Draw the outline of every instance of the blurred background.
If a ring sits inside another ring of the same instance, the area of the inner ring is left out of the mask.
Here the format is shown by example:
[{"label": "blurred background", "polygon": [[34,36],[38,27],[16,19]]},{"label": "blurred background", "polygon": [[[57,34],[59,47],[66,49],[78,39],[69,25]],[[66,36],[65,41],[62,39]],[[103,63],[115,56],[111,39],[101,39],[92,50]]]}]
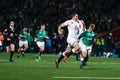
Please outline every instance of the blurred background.
[{"label": "blurred background", "polygon": [[[58,35],[57,34],[57,28],[59,24],[71,18],[71,13],[73,12],[77,12],[79,15],[79,19],[85,20],[84,21],[87,27],[90,23],[94,23],[96,26],[95,32],[97,33],[97,38],[99,38],[103,37],[105,40],[105,42],[108,36],[109,38],[109,33],[112,33],[112,37],[114,38],[114,45],[115,43],[117,44],[119,43],[120,37],[119,35],[120,31],[120,1],[118,0],[0,0],[0,31],[2,31],[7,27],[9,26],[9,22],[12,20],[13,20],[15,21],[15,25],[19,33],[23,26],[28,26],[28,30],[34,38],[35,31],[36,31],[40,25],[44,23],[46,26],[46,30],[47,30],[51,40],[52,40],[52,46],[56,44],[57,43],[55,39]],[[66,31],[65,33],[67,33]],[[117,41],[118,43],[116,43]]]}]

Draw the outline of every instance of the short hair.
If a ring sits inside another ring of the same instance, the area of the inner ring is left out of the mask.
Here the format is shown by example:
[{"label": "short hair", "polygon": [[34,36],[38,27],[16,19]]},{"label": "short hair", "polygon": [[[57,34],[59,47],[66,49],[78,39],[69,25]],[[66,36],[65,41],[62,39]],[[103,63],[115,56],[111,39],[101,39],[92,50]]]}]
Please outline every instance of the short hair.
[{"label": "short hair", "polygon": [[89,27],[95,28],[95,24],[90,24]]},{"label": "short hair", "polygon": [[72,13],[71,17],[76,16],[74,15],[78,15],[79,14],[75,12],[73,13]]},{"label": "short hair", "polygon": [[13,23],[11,22],[16,23],[14,21],[10,21],[9,24]]},{"label": "short hair", "polygon": [[45,24],[40,24],[40,26],[45,26]]},{"label": "short hair", "polygon": [[28,28],[28,26],[26,25],[24,26],[22,27],[24,28]]}]

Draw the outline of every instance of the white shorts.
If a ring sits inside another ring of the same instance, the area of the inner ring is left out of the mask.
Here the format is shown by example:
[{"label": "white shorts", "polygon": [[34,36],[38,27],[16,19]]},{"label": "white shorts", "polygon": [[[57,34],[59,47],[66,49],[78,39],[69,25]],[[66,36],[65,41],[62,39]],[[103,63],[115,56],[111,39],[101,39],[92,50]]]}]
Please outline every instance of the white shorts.
[{"label": "white shorts", "polygon": [[91,53],[92,49],[92,45],[90,46],[86,46],[82,41],[82,39],[80,43],[79,41],[79,44],[81,48],[82,51],[86,51],[89,50],[87,51]]},{"label": "white shorts", "polygon": [[23,41],[19,40],[19,47],[21,47],[26,44],[28,45],[28,41],[26,40],[27,41]]},{"label": "white shorts", "polygon": [[81,47],[83,43],[83,39],[82,37],[79,41],[79,46]]},{"label": "white shorts", "polygon": [[2,42],[0,40],[0,46],[2,46]]},{"label": "white shorts", "polygon": [[77,39],[71,38],[67,38],[67,42],[69,46],[70,45],[74,42],[77,42]]},{"label": "white shorts", "polygon": [[37,41],[37,46],[40,47],[40,46],[44,47],[45,46],[45,42],[43,42]]}]

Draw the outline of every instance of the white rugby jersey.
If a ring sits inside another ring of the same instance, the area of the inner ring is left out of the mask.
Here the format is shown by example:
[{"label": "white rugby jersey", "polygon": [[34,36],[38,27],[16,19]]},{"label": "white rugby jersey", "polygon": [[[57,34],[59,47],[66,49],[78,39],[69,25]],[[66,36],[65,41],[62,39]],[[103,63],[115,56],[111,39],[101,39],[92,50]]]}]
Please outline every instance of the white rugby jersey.
[{"label": "white rugby jersey", "polygon": [[85,30],[86,32],[86,27],[85,29],[81,28],[79,28],[79,32],[78,36],[79,38],[80,34],[84,32]]},{"label": "white rugby jersey", "polygon": [[75,21],[71,19],[72,20],[68,20],[63,23],[67,26],[68,30],[68,38],[72,38],[77,39],[78,37],[79,31],[82,26],[83,26],[80,20],[76,21]]}]

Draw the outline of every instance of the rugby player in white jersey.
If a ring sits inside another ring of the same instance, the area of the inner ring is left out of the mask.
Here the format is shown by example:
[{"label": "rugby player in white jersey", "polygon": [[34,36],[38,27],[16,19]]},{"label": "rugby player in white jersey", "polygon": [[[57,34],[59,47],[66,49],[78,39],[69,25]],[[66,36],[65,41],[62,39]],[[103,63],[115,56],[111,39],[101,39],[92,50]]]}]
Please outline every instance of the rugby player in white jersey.
[{"label": "rugby player in white jersey", "polygon": [[[78,36],[79,38],[79,35],[85,31],[86,31],[86,26],[83,20],[80,20],[81,24],[82,23],[79,27],[79,31]],[[64,58],[64,62],[67,62],[69,57],[74,53],[71,52],[67,54]],[[78,60],[82,59],[82,56],[80,56],[82,52],[80,50],[79,54],[76,54],[76,60]],[[80,40],[78,40],[80,48],[82,46],[81,43],[83,38],[82,37]]]},{"label": "rugby player in white jersey", "polygon": [[55,61],[56,67],[57,69],[59,66],[59,64],[66,55],[67,54],[71,52],[71,50],[73,54],[74,53],[78,54],[80,50],[80,47],[77,40],[78,40],[79,29],[82,25],[82,23],[78,18],[78,14],[77,13],[73,13],[72,15],[72,19],[70,20],[68,20],[63,23],[59,25],[58,30],[59,35],[63,34],[62,33],[61,29],[66,26],[67,26],[68,32],[67,41],[68,45],[66,49],[63,53],[64,54],[61,54],[59,58]]}]

